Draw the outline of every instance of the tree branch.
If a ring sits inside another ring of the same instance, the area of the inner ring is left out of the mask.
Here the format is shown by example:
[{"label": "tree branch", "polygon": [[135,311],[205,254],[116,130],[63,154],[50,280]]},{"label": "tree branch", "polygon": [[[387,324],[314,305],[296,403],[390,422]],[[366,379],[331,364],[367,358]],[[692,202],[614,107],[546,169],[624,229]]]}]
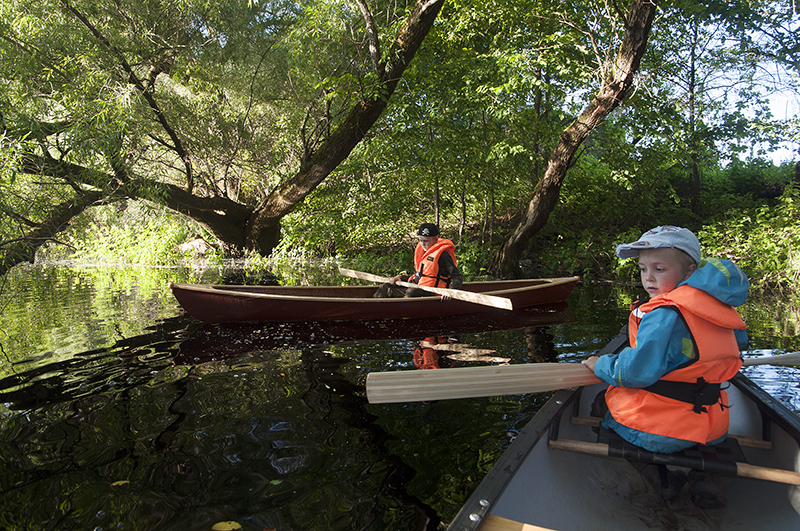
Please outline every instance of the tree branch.
[{"label": "tree branch", "polygon": [[280,232],[280,219],[287,214],[325,179],[352,151],[382,114],[401,77],[430,30],[445,0],[418,0],[397,35],[384,64],[379,95],[362,100],[353,105],[341,123],[331,132],[294,176],[275,188],[256,210],[246,229],[247,235],[246,247],[267,254],[277,245]]},{"label": "tree branch", "polygon": [[365,20],[369,46],[369,51],[372,61],[374,69],[379,79],[383,79],[385,73],[384,66],[381,61],[381,55],[379,38],[375,23],[369,8],[366,4],[365,0],[357,0],[363,16]]},{"label": "tree branch", "polygon": [[91,192],[99,194],[95,201],[131,198],[155,202],[188,216],[202,224],[223,241],[240,248],[244,246],[243,228],[252,214],[252,208],[220,196],[206,197],[197,196],[178,186],[146,178],[132,178],[121,183],[115,180],[113,176],[100,171],[47,157],[28,154],[21,157],[21,166],[24,172],[46,175],[66,181],[76,182],[91,188]]},{"label": "tree branch", "polygon": [[[191,193],[194,186],[194,178],[191,157],[188,151],[184,148],[183,143],[177,133],[167,120],[153,95],[153,91],[138,77],[123,55],[84,15],[71,5],[70,0],[61,0],[66,9],[76,17],[98,40],[104,46],[116,56],[128,77],[128,82],[135,86],[143,97],[151,110],[155,115],[158,122],[173,142],[172,148],[183,162],[187,181],[187,191]],[[147,77],[154,83],[157,76],[163,71],[160,65],[153,65]]]}]

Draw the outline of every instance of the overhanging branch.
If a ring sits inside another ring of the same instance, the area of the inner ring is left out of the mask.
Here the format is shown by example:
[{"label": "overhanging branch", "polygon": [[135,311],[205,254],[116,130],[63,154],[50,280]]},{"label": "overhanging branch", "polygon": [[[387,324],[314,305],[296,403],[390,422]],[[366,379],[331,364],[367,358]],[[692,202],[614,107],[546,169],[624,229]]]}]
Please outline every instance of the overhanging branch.
[{"label": "overhanging branch", "polygon": [[[67,0],[61,0],[66,9],[76,17],[95,37],[99,42],[116,56],[128,77],[128,82],[135,86],[145,100],[161,126],[173,142],[171,148],[183,162],[187,181],[187,191],[191,193],[194,185],[194,180],[192,164],[190,154],[184,147],[180,137],[166,118],[154,96],[152,90],[148,90],[148,86],[138,77],[120,50],[115,47],[90,21]],[[154,82],[155,78],[163,71],[160,65],[153,65],[148,74],[148,78]]]}]

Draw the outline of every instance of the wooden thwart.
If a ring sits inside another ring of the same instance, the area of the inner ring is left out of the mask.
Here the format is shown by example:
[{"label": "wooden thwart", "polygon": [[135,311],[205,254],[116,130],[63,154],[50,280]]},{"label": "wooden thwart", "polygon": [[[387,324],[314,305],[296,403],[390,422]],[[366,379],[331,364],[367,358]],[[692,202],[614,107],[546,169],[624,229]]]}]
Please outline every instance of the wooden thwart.
[{"label": "wooden thwart", "polygon": [[[441,295],[447,295],[451,298],[507,310],[513,310],[513,305],[511,299],[462,290],[424,286],[407,282],[397,281],[396,284],[403,287],[419,289]],[[339,267],[339,273],[345,276],[373,282],[384,283],[388,282],[390,278],[353,270],[343,268]]]},{"label": "wooden thwart", "polygon": [[[734,434],[729,433],[727,437],[737,440],[739,445],[747,447],[768,450],[772,450],[772,443],[768,441],[759,438]],[[574,416],[570,418],[572,424],[581,426],[594,427],[600,427],[601,423],[603,419],[599,417],[587,416]]]},{"label": "wooden thwart", "polygon": [[[418,371],[398,371],[370,373],[367,377],[366,385],[368,401],[374,403],[413,402],[545,392],[599,383],[593,372],[580,363],[532,363],[512,365],[473,367]],[[749,358],[744,360],[744,366],[765,364],[778,365],[800,365],[800,352],[761,358]]]},{"label": "wooden thwart", "polygon": [[[762,467],[745,463],[737,462],[731,464],[736,476],[753,478],[787,484],[794,485],[800,485],[800,473],[792,471]],[[610,445],[603,443],[594,443],[565,439],[549,440],[549,448],[589,454],[599,456],[610,456]],[[698,463],[696,468],[702,471],[703,467],[702,463]]]}]

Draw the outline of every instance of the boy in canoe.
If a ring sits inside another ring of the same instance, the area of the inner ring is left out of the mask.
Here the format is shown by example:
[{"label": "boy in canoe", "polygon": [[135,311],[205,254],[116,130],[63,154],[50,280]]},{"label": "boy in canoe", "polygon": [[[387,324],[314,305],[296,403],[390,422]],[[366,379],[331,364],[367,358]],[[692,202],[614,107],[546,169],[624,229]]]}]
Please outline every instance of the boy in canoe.
[{"label": "boy in canoe", "polygon": [[[699,241],[689,229],[665,225],[644,233],[638,241],[617,246],[616,253],[621,258],[638,257],[642,285],[652,298],[633,304],[628,324],[629,346],[614,354],[590,357],[582,362],[610,386],[596,401],[596,413],[604,417],[603,426],[612,430],[629,442],[652,452],[673,453],[698,444],[715,445],[726,439],[729,421],[727,395],[720,385],[733,377],[743,364],[739,352],[748,342],[744,323],[734,307],[743,304],[747,297],[749,282],[743,271],[730,261],[710,258],[702,259]],[[661,465],[633,463],[666,500],[676,497],[688,477],[681,471],[672,471]],[[725,501],[718,478],[714,475],[692,470],[688,478],[695,503],[705,508],[722,507]]]},{"label": "boy in canoe", "polygon": [[[415,249],[415,275],[397,275],[379,287],[374,298],[399,297],[414,297],[429,296],[430,292],[414,288],[408,289],[395,285],[397,281],[414,283],[418,285],[454,289],[459,289],[463,282],[462,276],[456,265],[455,246],[450,239],[439,238],[439,229],[437,225],[430,223],[422,223],[417,231],[418,243]],[[442,300],[450,299],[447,295],[442,295]]]}]

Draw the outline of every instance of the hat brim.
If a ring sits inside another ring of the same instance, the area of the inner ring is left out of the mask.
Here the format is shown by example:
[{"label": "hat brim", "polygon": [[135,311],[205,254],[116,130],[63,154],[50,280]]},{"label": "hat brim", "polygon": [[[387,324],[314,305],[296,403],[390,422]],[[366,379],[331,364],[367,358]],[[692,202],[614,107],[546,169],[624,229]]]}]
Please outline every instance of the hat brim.
[{"label": "hat brim", "polygon": [[665,248],[670,248],[682,251],[689,255],[696,263],[700,263],[700,257],[692,255],[693,253],[679,247],[666,243],[651,244],[642,242],[636,242],[629,244],[621,244],[617,246],[616,251],[617,256],[623,259],[638,257],[640,251],[647,250]]},{"label": "hat brim", "polygon": [[650,246],[646,246],[638,247],[634,250],[631,244],[621,244],[617,246],[616,252],[617,256],[624,259],[638,257],[639,251],[645,249],[651,249],[655,247]]},{"label": "hat brim", "polygon": [[629,258],[638,257],[640,251],[663,248],[669,248],[683,250],[669,243],[661,242],[654,244],[648,242],[638,241],[628,244],[622,244],[618,245],[616,253],[621,258]]}]

